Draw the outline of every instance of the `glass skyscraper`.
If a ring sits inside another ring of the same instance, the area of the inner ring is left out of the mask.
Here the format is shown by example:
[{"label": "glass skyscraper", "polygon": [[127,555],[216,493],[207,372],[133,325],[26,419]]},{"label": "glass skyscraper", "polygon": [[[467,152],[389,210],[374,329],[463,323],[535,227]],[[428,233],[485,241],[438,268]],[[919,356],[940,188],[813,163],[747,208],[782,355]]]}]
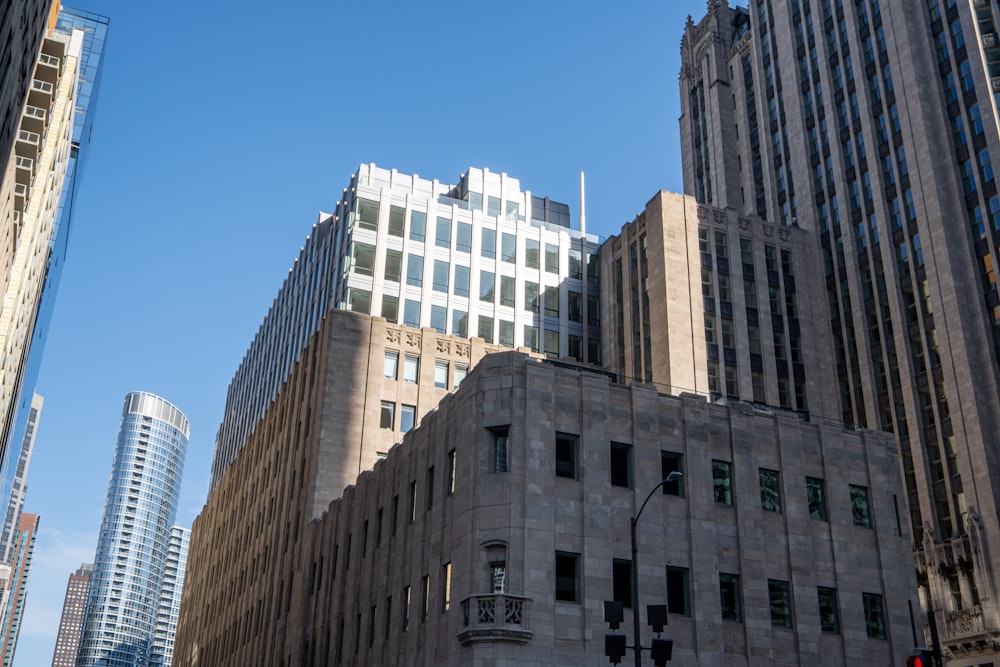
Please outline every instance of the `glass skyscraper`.
[{"label": "glass skyscraper", "polygon": [[133,392],[126,397],[97,548],[77,662],[79,666],[133,667],[148,664],[156,630],[157,613],[171,550],[172,528],[176,515],[189,430],[188,420],[176,407],[160,397],[144,392]]}]

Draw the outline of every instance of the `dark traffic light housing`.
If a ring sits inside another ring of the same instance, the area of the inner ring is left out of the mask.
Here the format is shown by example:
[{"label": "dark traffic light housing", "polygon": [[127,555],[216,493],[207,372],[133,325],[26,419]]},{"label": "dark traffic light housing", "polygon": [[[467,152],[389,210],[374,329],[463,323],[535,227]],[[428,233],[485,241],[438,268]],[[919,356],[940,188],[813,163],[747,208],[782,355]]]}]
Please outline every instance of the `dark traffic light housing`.
[{"label": "dark traffic light housing", "polygon": [[906,667],[935,667],[935,662],[933,652],[931,649],[925,648],[919,648],[915,654],[908,657],[907,660]]}]

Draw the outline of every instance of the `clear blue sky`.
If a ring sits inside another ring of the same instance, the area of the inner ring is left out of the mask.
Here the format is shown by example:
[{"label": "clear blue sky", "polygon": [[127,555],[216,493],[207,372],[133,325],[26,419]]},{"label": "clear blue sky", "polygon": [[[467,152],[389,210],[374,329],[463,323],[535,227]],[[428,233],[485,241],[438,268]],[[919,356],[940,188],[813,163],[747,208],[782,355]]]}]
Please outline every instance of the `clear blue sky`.
[{"label": "clear blue sky", "polygon": [[505,2],[296,2],[287,13],[264,1],[154,3],[119,0],[82,0],[68,4],[111,17],[94,139],[37,391],[46,397],[30,471],[26,510],[42,516],[15,666],[50,665],[67,576],[83,562],[93,560],[123,399],[130,390],[152,391],[175,403],[192,425],[178,523],[189,527],[205,501],[214,443],[229,381],[320,210],[331,210],[359,164],[368,162],[452,183],[471,165],[517,176],[525,189],[569,204],[577,225],[579,171],[586,171],[588,231],[609,236],[634,217],[658,189],[682,190],[678,128],[679,44],[687,14],[704,15],[705,0],[639,0],[622,4],[589,0],[512,0]]}]

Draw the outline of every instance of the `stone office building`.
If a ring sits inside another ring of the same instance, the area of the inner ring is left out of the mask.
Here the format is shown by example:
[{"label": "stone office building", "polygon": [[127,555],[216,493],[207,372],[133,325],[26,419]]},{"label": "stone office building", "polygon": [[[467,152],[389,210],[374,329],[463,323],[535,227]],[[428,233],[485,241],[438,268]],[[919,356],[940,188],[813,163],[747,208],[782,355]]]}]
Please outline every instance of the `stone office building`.
[{"label": "stone office building", "polygon": [[[917,603],[895,446],[886,434],[802,421],[795,413],[713,404],[698,396],[661,394],[648,384],[620,385],[597,369],[512,352],[482,356],[469,376],[391,450],[312,520],[316,488],[328,483],[318,451],[340,449],[340,460],[356,466],[359,456],[336,440],[343,435],[330,410],[337,403],[370,397],[345,370],[351,359],[363,367],[385,358],[382,343],[353,355],[329,355],[326,340],[344,327],[326,320],[256,432],[217,485],[195,527],[174,660],[179,665],[554,665],[605,664],[602,600],[620,599],[631,609],[629,518],[667,472],[681,470],[685,477],[652,498],[640,521],[638,561],[641,604],[667,603],[676,664],[902,664],[914,644],[912,611]],[[403,328],[402,336],[431,336],[437,349],[455,338]],[[386,337],[397,330],[374,318],[370,326]],[[361,410],[352,426],[370,428],[373,417]],[[327,318],[352,318],[365,327],[364,316],[332,312]]]}]

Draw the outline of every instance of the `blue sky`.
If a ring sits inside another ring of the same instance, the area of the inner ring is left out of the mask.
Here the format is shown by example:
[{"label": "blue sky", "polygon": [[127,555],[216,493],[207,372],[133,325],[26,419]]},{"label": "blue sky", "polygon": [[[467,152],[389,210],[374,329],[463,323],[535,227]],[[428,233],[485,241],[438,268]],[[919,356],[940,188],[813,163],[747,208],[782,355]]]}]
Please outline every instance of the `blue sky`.
[{"label": "blue sky", "polygon": [[687,14],[704,15],[705,0],[637,0],[627,3],[559,0],[453,3],[297,1],[291,13],[276,12],[274,2],[183,2],[170,4],[108,0],[82,0],[72,5],[111,17],[94,139],[37,390],[46,398],[30,470],[26,510],[43,514],[15,667],[50,664],[67,577],[84,561],[92,562],[124,395],[133,390],[153,391],[173,402],[189,417],[191,430],[178,524],[190,526],[205,501],[216,432],[223,409],[227,385],[320,210],[331,210],[359,164],[368,162],[452,184],[470,165],[510,174],[534,193],[568,203],[577,226],[579,171],[586,172],[588,231],[609,236],[634,217],[659,188],[682,191],[678,126],[679,44]]}]

